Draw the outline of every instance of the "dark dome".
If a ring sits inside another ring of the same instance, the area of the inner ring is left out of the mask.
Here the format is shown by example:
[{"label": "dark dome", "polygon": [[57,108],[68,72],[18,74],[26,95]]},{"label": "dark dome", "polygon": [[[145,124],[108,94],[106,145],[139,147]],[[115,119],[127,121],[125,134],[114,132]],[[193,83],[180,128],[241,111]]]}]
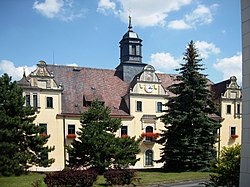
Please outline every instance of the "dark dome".
[{"label": "dark dome", "polygon": [[140,39],[137,33],[136,33],[131,30],[130,30],[124,34],[123,39],[130,39],[128,38]]}]

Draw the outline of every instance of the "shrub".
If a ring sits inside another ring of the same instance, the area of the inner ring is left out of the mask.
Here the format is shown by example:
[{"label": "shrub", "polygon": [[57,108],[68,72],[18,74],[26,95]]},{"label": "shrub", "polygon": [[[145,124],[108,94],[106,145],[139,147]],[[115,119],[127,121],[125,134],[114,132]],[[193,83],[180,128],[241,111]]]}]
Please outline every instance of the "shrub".
[{"label": "shrub", "polygon": [[210,175],[210,180],[204,184],[208,187],[217,186],[222,186],[233,187],[231,186],[238,187],[239,185],[240,163],[240,149],[241,151],[240,145],[234,145],[236,146],[228,147],[224,147],[221,152],[221,155],[213,166],[212,171],[216,174]]},{"label": "shrub", "polygon": [[108,171],[104,173],[104,177],[106,180],[107,184],[112,185],[123,185],[127,184],[127,185],[132,183],[132,180],[135,175],[135,171],[134,170],[124,169],[109,169]]},{"label": "shrub", "polygon": [[89,187],[93,185],[93,184],[97,179],[97,172],[96,172],[93,170],[77,170],[69,169],[67,170],[59,171],[51,173],[46,174],[46,176],[44,179],[45,184],[46,184],[50,187],[58,186],[63,187],[65,186],[70,187],[76,186],[85,187]]}]

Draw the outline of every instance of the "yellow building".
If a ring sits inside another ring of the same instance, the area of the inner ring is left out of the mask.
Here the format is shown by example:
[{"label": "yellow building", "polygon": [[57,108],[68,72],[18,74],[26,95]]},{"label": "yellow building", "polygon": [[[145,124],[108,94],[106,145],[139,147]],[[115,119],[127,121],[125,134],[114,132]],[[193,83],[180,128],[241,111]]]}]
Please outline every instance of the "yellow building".
[{"label": "yellow building", "polygon": [[230,79],[220,82],[221,83],[214,84],[211,86],[211,90],[213,91],[215,96],[214,99],[217,104],[219,108],[219,112],[221,119],[222,117],[221,127],[219,130],[219,138],[217,146],[218,148],[218,155],[222,147],[227,147],[232,146],[236,144],[241,144],[241,140],[242,120],[242,100],[241,89],[239,85],[237,84],[237,80],[235,76],[231,76]]},{"label": "yellow building", "polygon": [[[120,63],[115,70],[99,69],[92,68],[52,65],[47,64],[43,61],[39,61],[35,70],[29,76],[25,76],[17,83],[24,88],[24,95],[26,98],[26,104],[36,108],[37,117],[35,121],[36,125],[46,126],[47,130],[41,136],[50,135],[48,145],[55,146],[55,150],[48,155],[49,158],[54,158],[55,162],[48,168],[33,167],[32,170],[43,171],[53,171],[63,169],[69,156],[64,146],[71,144],[72,139],[76,138],[76,132],[80,127],[80,113],[87,110],[93,100],[97,99],[102,102],[111,109],[111,117],[122,118],[122,127],[116,136],[137,136],[146,135],[140,146],[141,151],[138,155],[139,160],[133,168],[160,168],[163,164],[152,161],[160,159],[160,145],[155,143],[155,138],[162,128],[164,130],[164,125],[157,117],[161,116],[164,108],[162,104],[167,102],[167,98],[172,94],[165,89],[174,83],[176,75],[155,73],[155,68],[142,62],[142,42],[137,33],[133,32],[130,20],[128,29],[120,42]],[[233,128],[227,130],[227,127],[236,127],[235,132],[240,136],[240,115],[234,115],[234,109],[238,107],[236,103],[240,103],[240,90],[238,86],[236,95],[229,91],[234,85],[237,86],[235,78],[230,78],[231,82],[225,89],[222,96],[217,98],[219,103],[221,103],[221,117],[224,119],[221,130],[221,140],[219,147],[223,145],[232,145],[226,142],[232,139],[225,136],[230,132],[233,133]],[[230,104],[232,116],[225,114],[225,107]],[[237,124],[233,121],[237,120]],[[236,141],[240,141],[240,137]]]}]

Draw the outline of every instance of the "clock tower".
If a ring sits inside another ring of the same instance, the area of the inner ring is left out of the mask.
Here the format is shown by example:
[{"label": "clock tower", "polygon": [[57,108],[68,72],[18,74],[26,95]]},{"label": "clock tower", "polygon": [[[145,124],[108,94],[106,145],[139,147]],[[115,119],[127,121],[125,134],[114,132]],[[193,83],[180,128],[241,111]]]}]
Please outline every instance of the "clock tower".
[{"label": "clock tower", "polygon": [[122,39],[119,44],[120,44],[120,63],[118,67],[116,68],[122,80],[129,82],[134,78],[134,76],[141,72],[146,65],[147,64],[142,63],[142,41],[139,37],[137,33],[135,33],[132,29],[131,17],[129,17],[129,24],[128,28],[129,30],[124,34]]}]

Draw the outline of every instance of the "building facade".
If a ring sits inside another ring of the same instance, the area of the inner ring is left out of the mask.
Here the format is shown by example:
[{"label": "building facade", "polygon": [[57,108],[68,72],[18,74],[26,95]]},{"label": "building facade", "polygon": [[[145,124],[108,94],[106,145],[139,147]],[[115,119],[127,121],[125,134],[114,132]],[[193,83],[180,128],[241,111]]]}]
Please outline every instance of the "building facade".
[{"label": "building facade", "polygon": [[250,1],[248,0],[241,0],[241,10],[242,32],[242,62],[243,69],[242,67],[243,91],[243,110],[242,131],[242,139],[241,154],[240,187],[248,187],[250,184],[250,122],[249,124],[250,118]]},{"label": "building facade", "polygon": [[[132,30],[131,19],[129,23],[128,31],[124,34],[120,43],[120,63],[115,70],[68,66],[52,65],[47,64],[43,61],[39,61],[35,70],[28,76],[24,76],[18,83],[24,90],[23,94],[26,99],[26,104],[35,108],[37,117],[34,124],[44,126],[48,129],[41,136],[51,135],[47,145],[55,146],[55,150],[48,154],[49,158],[54,158],[55,161],[50,168],[33,167],[32,170],[41,171],[51,171],[62,170],[65,166],[69,156],[65,148],[66,145],[70,145],[73,139],[76,138],[76,132],[81,127],[80,120],[80,114],[88,109],[92,101],[97,99],[110,108],[112,117],[118,118],[122,118],[122,128],[115,134],[120,137],[124,136],[139,137],[143,134],[144,138],[140,145],[141,152],[136,156],[140,159],[133,168],[161,168],[162,164],[153,161],[160,159],[160,151],[161,145],[155,143],[155,139],[164,127],[164,125],[159,118],[163,113],[164,108],[163,104],[167,102],[168,98],[172,94],[166,88],[175,83],[175,74],[164,74],[156,73],[154,66],[142,63],[142,41],[137,34]],[[220,115],[224,119],[220,133],[220,144],[217,145],[219,150],[221,146],[229,146],[240,141],[241,126],[240,121],[241,115],[237,113],[238,105],[241,101],[241,91],[236,82],[236,77],[231,77],[221,90],[221,84],[216,84],[211,87],[217,94],[216,100],[220,106]],[[231,116],[227,111],[229,104],[231,107]],[[239,135],[237,138],[232,139],[233,135]]]},{"label": "building facade", "polygon": [[218,107],[219,115],[222,119],[221,123],[221,127],[219,130],[218,135],[218,142],[216,146],[217,147],[218,157],[223,147],[227,147],[232,146],[236,144],[241,144],[241,140],[242,112],[242,100],[241,89],[237,82],[237,79],[234,75],[227,80],[212,85],[211,88],[214,94],[214,100],[216,103]]}]

